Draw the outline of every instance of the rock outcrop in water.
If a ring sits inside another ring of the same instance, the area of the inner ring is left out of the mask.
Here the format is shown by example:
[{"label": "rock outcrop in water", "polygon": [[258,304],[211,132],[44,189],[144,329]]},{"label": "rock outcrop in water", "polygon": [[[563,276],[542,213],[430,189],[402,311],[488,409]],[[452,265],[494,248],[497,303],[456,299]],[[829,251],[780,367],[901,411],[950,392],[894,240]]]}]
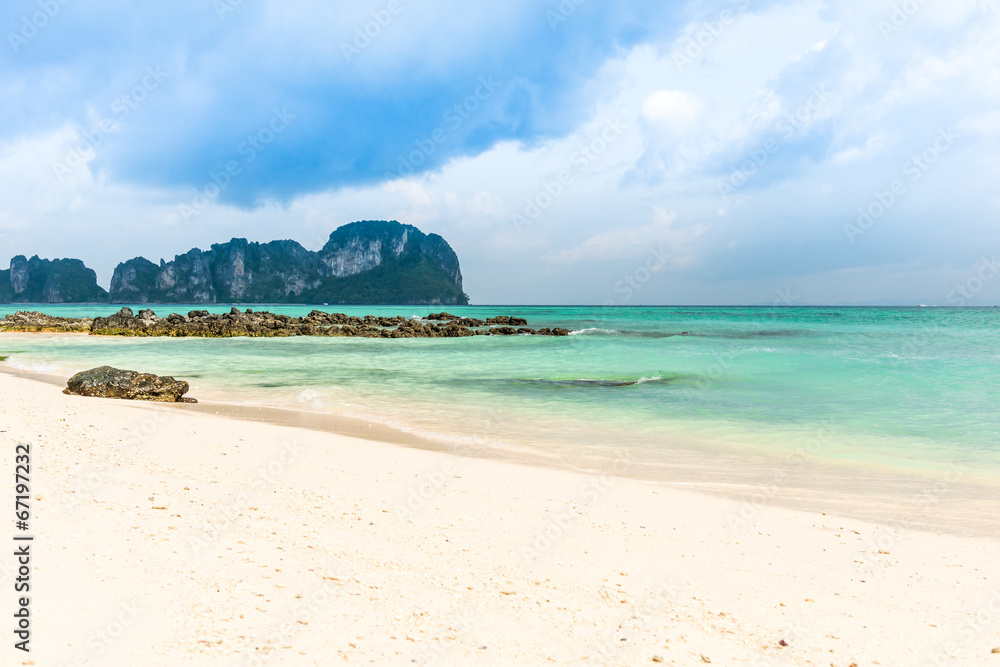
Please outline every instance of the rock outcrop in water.
[{"label": "rock outcrop in water", "polygon": [[394,221],[363,221],[344,225],[333,232],[322,249],[314,253],[293,240],[280,240],[262,244],[237,238],[204,251],[197,248],[158,264],[140,256],[122,263],[114,271],[109,292],[98,286],[96,273],[77,259],[12,258],[10,269],[0,272],[0,303],[78,303],[87,302],[187,304],[237,303],[404,304],[466,305],[469,297],[464,294],[458,256],[443,238]]},{"label": "rock outcrop in water", "polygon": [[227,314],[212,314],[203,310],[190,311],[187,315],[173,314],[161,319],[149,308],[136,314],[126,306],[113,316],[94,318],[90,328],[93,335],[201,337],[239,337],[336,336],[398,338],[429,337],[461,337],[481,335],[515,335],[520,334],[557,336],[568,335],[569,330],[558,328],[530,329],[523,318],[504,316],[484,320],[454,317],[444,322],[434,321],[431,315],[423,321],[401,317],[355,316],[313,310],[307,317],[293,317],[265,312],[241,311],[233,306]]},{"label": "rock outcrop in water", "polygon": [[35,311],[18,312],[6,315],[5,320],[0,322],[0,330],[15,331],[44,332],[87,332],[91,330],[92,318],[72,318],[56,317]]},{"label": "rock outcrop in water", "polygon": [[196,403],[195,399],[182,397],[189,389],[188,383],[169,377],[118,369],[108,366],[103,366],[78,373],[70,378],[63,393],[71,395],[164,402],[181,402]]},{"label": "rock outcrop in water", "polygon": [[423,320],[400,317],[356,316],[314,310],[305,317],[294,317],[266,312],[241,311],[234,307],[226,314],[211,314],[205,310],[190,311],[185,315],[174,313],[164,318],[158,317],[152,309],[145,309],[136,314],[128,307],[123,307],[120,311],[108,317],[86,318],[55,318],[35,312],[10,314],[0,324],[0,331],[88,331],[93,335],[198,337],[256,337],[325,336],[400,338],[429,337],[460,337],[490,335],[525,335],[562,336],[570,334],[568,330],[561,328],[528,329],[526,319],[510,316],[500,316],[483,320],[444,314],[432,314]]},{"label": "rock outcrop in water", "polygon": [[343,226],[334,231],[321,250],[313,253],[294,241],[284,240],[261,244],[240,239],[213,245],[210,250],[193,249],[169,262],[154,263],[141,257],[119,264],[112,279],[110,297],[113,303],[249,303],[420,304],[468,304],[468,297],[464,294],[458,257],[446,241],[435,234],[426,235],[416,228],[393,221],[362,221]]},{"label": "rock outcrop in water", "polygon": [[28,259],[21,254],[11,259],[9,269],[0,271],[0,303],[71,303],[90,302],[99,303],[108,301],[108,292],[98,285],[96,273],[91,269],[87,268],[80,259],[63,259],[47,260],[34,256]]}]

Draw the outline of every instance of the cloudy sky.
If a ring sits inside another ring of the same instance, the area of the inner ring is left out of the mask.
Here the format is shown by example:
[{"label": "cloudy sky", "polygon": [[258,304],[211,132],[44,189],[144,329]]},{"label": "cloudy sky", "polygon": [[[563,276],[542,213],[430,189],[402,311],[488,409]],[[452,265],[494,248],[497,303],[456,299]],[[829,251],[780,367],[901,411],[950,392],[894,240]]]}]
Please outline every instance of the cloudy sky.
[{"label": "cloudy sky", "polygon": [[107,287],[116,262],[139,255],[156,260],[238,236],[260,241],[289,237],[317,250],[336,226],[361,219],[396,219],[445,236],[461,258],[466,288],[474,303],[763,304],[989,304],[1000,301],[1000,143],[1000,2],[989,0],[692,1],[510,0],[502,4],[427,0],[294,1],[208,0],[147,3],[119,0],[10,0],[0,13],[0,265],[16,254],[82,258]]}]

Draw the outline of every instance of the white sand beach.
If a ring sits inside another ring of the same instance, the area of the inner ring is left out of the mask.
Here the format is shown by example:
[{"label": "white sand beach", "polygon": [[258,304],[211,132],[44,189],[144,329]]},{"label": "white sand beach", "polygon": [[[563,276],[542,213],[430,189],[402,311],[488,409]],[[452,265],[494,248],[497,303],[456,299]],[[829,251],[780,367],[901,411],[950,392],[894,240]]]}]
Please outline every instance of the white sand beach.
[{"label": "white sand beach", "polygon": [[[12,505],[15,443],[31,443],[33,553],[31,654],[13,650],[10,632],[2,652],[4,665],[323,665],[354,663],[385,665],[739,665],[900,666],[1000,664],[1000,567],[1000,539],[907,530],[819,513],[765,506],[743,518],[737,502],[669,486],[477,459],[304,429],[223,418],[176,406],[66,396],[53,384],[0,373],[0,421],[8,506]],[[0,555],[0,609],[10,614],[15,604],[12,548]]]}]

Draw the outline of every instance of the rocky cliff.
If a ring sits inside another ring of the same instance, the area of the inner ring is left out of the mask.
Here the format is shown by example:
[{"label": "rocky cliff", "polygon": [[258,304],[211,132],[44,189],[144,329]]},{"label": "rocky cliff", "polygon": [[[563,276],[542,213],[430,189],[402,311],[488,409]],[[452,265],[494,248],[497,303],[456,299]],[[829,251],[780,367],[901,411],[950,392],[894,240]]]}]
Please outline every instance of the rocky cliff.
[{"label": "rocky cliff", "polygon": [[343,226],[334,231],[323,248],[317,252],[309,251],[295,241],[284,240],[261,244],[237,238],[225,243],[212,245],[210,250],[194,249],[158,266],[142,257],[119,264],[111,283],[110,299],[116,303],[315,303],[340,304],[466,304],[468,300],[462,289],[462,278],[457,255],[443,238],[394,221],[362,221]]},{"label": "rocky cliff", "polygon": [[108,292],[98,285],[96,273],[85,266],[80,259],[63,259],[47,260],[34,256],[29,259],[22,255],[12,258],[9,269],[0,271],[0,303],[62,303],[103,302],[108,300]]},{"label": "rocky cliff", "polygon": [[262,244],[237,238],[204,251],[196,248],[159,265],[140,256],[122,263],[116,267],[108,293],[97,285],[96,274],[76,259],[48,260],[15,256],[8,271],[0,271],[0,303],[112,302],[117,303],[231,303],[420,304],[461,305],[469,302],[464,293],[458,256],[443,238],[394,221],[361,221],[337,228],[320,251],[311,252],[293,240],[280,240]]}]

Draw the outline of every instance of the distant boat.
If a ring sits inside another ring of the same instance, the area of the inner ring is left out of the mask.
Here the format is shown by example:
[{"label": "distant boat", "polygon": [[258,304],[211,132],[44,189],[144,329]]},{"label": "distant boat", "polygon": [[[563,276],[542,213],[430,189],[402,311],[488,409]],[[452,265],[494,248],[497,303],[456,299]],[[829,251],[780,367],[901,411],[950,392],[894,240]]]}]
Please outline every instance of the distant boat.
[{"label": "distant boat", "polygon": [[927,305],[923,304],[918,304],[918,307],[928,307]]}]

